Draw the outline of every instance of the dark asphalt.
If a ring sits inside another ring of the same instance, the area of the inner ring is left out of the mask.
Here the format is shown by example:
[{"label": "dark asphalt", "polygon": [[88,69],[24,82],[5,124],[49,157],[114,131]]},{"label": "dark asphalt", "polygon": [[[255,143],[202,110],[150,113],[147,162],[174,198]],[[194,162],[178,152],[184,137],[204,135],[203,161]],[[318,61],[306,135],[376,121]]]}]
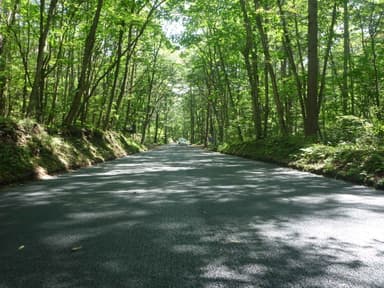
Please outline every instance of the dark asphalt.
[{"label": "dark asphalt", "polygon": [[384,287],[384,196],[382,192],[272,165],[209,152],[185,146],[169,145],[157,150],[125,158],[60,176],[56,178],[2,189],[0,195],[0,288],[21,287],[108,287],[325,287]]}]

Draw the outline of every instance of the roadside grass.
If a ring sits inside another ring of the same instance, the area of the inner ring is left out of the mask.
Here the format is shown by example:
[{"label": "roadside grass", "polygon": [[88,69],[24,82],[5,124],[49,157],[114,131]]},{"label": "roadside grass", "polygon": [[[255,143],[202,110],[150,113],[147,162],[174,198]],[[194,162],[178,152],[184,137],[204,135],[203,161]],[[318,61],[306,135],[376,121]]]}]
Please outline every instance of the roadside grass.
[{"label": "roadside grass", "polygon": [[124,135],[113,131],[104,131],[72,127],[73,128],[60,131],[55,131],[50,134],[40,125],[30,120],[15,121],[0,119],[0,184],[7,184],[35,178],[41,178],[47,175],[78,168],[113,159],[145,150],[145,147],[136,143],[135,141]]},{"label": "roadside grass", "polygon": [[317,143],[312,140],[301,137],[289,137],[287,138],[277,138],[252,141],[242,143],[226,144],[219,147],[218,151],[223,153],[235,155],[256,160],[271,162],[301,170],[349,181],[374,187],[380,189],[384,189],[384,148],[373,145],[363,145],[355,143],[340,143],[336,145]]}]

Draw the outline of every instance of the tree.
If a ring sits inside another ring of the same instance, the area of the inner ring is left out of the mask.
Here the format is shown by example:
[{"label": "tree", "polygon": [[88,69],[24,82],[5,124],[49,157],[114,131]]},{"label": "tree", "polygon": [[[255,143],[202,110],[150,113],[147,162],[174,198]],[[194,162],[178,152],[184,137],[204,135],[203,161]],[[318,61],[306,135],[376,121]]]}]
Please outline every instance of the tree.
[{"label": "tree", "polygon": [[243,54],[248,76],[248,78],[251,94],[254,125],[256,138],[262,138],[262,127],[260,103],[259,90],[259,77],[258,64],[257,49],[255,41],[253,34],[254,33],[251,25],[251,21],[248,15],[247,6],[245,0],[240,0],[240,3],[243,16],[244,25],[246,33],[246,42]]},{"label": "tree", "polygon": [[98,0],[96,9],[92,24],[86,38],[83,53],[83,58],[81,68],[80,76],[78,81],[78,85],[68,113],[66,116],[64,123],[65,125],[70,126],[74,124],[74,122],[78,116],[79,111],[84,95],[86,91],[89,86],[89,77],[92,55],[96,37],[96,32],[103,4],[103,0]]},{"label": "tree", "polygon": [[40,0],[40,17],[39,34],[38,49],[35,72],[35,76],[30,95],[29,103],[28,107],[27,116],[31,117],[35,117],[37,121],[42,121],[43,111],[44,92],[46,71],[45,72],[44,66],[46,61],[45,56],[46,41],[49,33],[57,4],[59,0],[51,0],[48,9],[47,15],[45,18],[45,0]]},{"label": "tree", "polygon": [[[143,141],[168,139],[172,137],[185,137],[197,142],[208,144],[208,139],[217,144],[234,141],[247,141],[265,137],[296,135],[316,136],[321,133],[325,138],[335,117],[350,113],[367,118],[376,123],[382,123],[383,84],[384,48],[382,40],[384,28],[384,6],[376,1],[341,0],[307,1],[301,0],[251,1],[211,0],[181,1],[177,0],[79,1],[59,1],[2,0],[0,10],[0,116],[21,118],[28,115],[53,128],[57,127],[77,125],[102,129],[117,129],[140,133]],[[161,27],[166,20],[184,23],[184,33],[166,39]]]},{"label": "tree", "polygon": [[9,55],[11,51],[8,46],[9,40],[8,40],[11,36],[11,32],[14,27],[16,18],[16,14],[19,7],[19,0],[14,1],[13,6],[8,7],[2,3],[4,1],[0,0],[0,6],[3,6],[4,11],[1,11],[0,16],[0,22],[1,26],[6,28],[0,30],[0,116],[6,116],[6,89],[9,82],[9,75],[7,67],[9,64]]},{"label": "tree", "polygon": [[268,36],[264,29],[262,16],[260,13],[261,6],[259,0],[254,0],[256,12],[256,23],[259,34],[260,34],[261,42],[265,59],[266,67],[270,76],[270,79],[272,83],[272,87],[276,109],[279,124],[280,128],[281,134],[285,136],[288,135],[288,129],[286,124],[286,120],[284,118],[284,111],[281,99],[279,90],[275,71],[272,64],[272,60],[269,47],[269,43]]},{"label": "tree", "polygon": [[319,127],[318,123],[319,119],[319,115],[318,88],[318,73],[319,69],[318,52],[318,4],[317,0],[308,0],[308,89],[307,98],[305,103],[307,112],[306,117],[304,124],[304,130],[306,136],[315,136],[319,131]]}]

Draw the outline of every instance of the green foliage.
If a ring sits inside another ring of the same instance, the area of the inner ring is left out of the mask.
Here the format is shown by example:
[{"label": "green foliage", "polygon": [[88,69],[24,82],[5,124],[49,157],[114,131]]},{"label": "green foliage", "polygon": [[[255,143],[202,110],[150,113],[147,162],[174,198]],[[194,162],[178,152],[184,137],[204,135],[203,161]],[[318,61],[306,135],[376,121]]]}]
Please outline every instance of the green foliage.
[{"label": "green foliage", "polygon": [[[232,1],[228,0],[164,1],[104,1],[93,47],[84,53],[97,1],[69,1],[59,2],[51,23],[40,22],[40,1],[22,1],[17,5],[8,0],[3,3],[4,17],[0,17],[0,30],[4,45],[0,56],[1,108],[1,116],[24,120],[18,121],[0,118],[0,145],[18,157],[20,171],[33,165],[46,167],[48,171],[105,160],[128,151],[137,151],[141,149],[128,138],[104,130],[114,129],[122,131],[135,130],[133,137],[138,137],[144,143],[167,141],[172,138],[185,137],[196,143],[206,144],[209,137],[215,146],[228,142],[241,141],[234,144],[221,146],[219,150],[248,155],[255,158],[292,165],[293,161],[303,169],[353,177],[380,183],[381,154],[384,145],[383,88],[384,47],[381,39],[384,21],[380,21],[382,5],[373,1],[349,1],[349,11],[344,11],[342,1],[319,0],[319,70],[325,67],[323,100],[320,104],[323,144],[314,144],[316,140],[297,137],[278,137],[283,133],[301,135],[308,117],[306,104],[308,44],[308,3],[304,1]],[[80,70],[87,74],[84,93],[72,107],[80,109],[71,123],[79,125],[61,130],[80,82]],[[31,90],[36,75],[40,75],[42,92],[36,99],[42,107],[40,116],[27,113],[32,99]],[[184,24],[183,34],[168,40],[160,27],[164,19]],[[42,51],[43,67],[37,71],[40,32],[46,27],[49,31]],[[333,38],[331,29],[332,9],[336,2],[337,14]],[[349,19],[349,39],[343,39],[344,19]],[[263,46],[264,41],[268,42],[270,56],[268,60]],[[83,55],[92,56],[89,64],[83,63]],[[282,122],[286,122],[287,131],[278,132]],[[268,39],[263,39],[259,23],[263,26]],[[348,40],[351,51],[344,49],[344,40]],[[24,116],[39,118],[39,124]],[[49,135],[44,131],[45,126],[51,128]],[[49,5],[45,5],[44,12],[46,18]],[[271,64],[272,72],[267,69],[266,62]],[[56,136],[59,131],[65,140]],[[277,107],[278,96],[282,107]],[[326,55],[331,55],[326,64]],[[252,141],[255,137],[264,139]]]},{"label": "green foliage", "polygon": [[225,153],[248,157],[252,159],[267,161],[287,165],[293,160],[300,151],[301,148],[306,147],[310,145],[311,141],[303,137],[293,137],[277,137],[246,142],[242,143],[232,144],[226,144],[219,147],[219,151]]},{"label": "green foliage", "polygon": [[336,122],[332,123],[328,130],[327,138],[326,140],[333,144],[344,143],[349,143],[366,145],[370,145],[374,144],[375,137],[374,132],[373,125],[366,120],[352,115],[345,115],[336,117]]},{"label": "green foliage", "polygon": [[334,153],[334,147],[325,145],[323,144],[314,144],[307,147],[300,149],[301,153],[297,156],[296,157],[297,163],[299,163],[299,161],[304,161],[306,163],[311,164],[315,164],[324,163],[327,158]]},{"label": "green foliage", "polygon": [[302,170],[344,179],[354,182],[366,184],[380,188],[384,188],[384,150],[368,146],[363,147],[359,144],[340,144],[336,146],[332,146],[318,143],[312,143],[308,139],[297,137],[290,137],[288,138],[280,138],[268,139],[242,143],[226,144],[220,146],[219,151],[225,153],[242,156],[248,158],[265,161],[270,161]]},{"label": "green foliage", "polygon": [[335,146],[329,146],[320,144],[322,145],[313,145],[307,148],[303,149],[301,153],[296,156],[296,160],[292,164],[293,166],[304,170],[333,176],[349,180],[355,182],[362,183],[378,187],[381,187],[382,178],[384,177],[384,151],[368,146],[363,148],[358,144],[347,144]]},{"label": "green foliage", "polygon": [[7,183],[11,183],[22,179],[29,178],[33,176],[33,165],[31,159],[32,155],[27,147],[21,147],[13,144],[9,144],[1,143],[0,148],[0,183],[4,184]]},{"label": "green foliage", "polygon": [[133,140],[115,132],[103,132],[99,130],[91,130],[75,128],[67,129],[65,134],[61,136],[55,135],[49,135],[42,127],[32,120],[25,120],[16,122],[9,119],[0,119],[0,184],[5,184],[28,179],[40,176],[41,168],[48,173],[55,173],[68,169],[91,165],[91,164],[120,157],[126,154],[136,153],[144,150],[144,147],[137,144]]}]

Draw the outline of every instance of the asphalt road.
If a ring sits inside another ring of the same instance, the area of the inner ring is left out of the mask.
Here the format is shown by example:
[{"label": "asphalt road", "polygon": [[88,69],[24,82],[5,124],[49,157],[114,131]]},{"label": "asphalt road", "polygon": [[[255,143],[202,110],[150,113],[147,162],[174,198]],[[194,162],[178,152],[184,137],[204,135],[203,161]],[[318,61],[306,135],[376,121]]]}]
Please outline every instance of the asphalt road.
[{"label": "asphalt road", "polygon": [[383,192],[272,165],[209,152],[185,146],[170,145],[151,151],[60,176],[53,179],[0,189],[0,288],[17,287],[108,287],[325,287],[384,287],[384,196]]}]

